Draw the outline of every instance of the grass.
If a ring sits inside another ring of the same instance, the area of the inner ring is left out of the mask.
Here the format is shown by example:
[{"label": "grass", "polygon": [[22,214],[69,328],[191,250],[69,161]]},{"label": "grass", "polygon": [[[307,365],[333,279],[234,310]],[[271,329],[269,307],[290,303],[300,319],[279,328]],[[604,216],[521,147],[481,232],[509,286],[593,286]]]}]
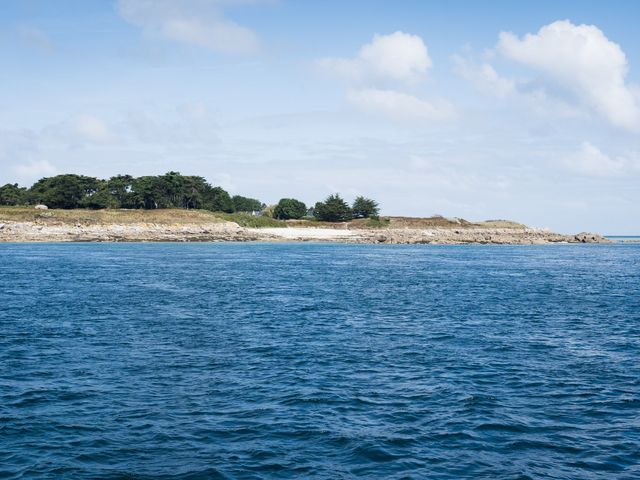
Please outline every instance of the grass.
[{"label": "grass", "polygon": [[287,226],[286,222],[268,217],[264,216],[254,216],[248,213],[242,212],[238,212],[234,213],[215,213],[225,220],[237,223],[240,227],[253,228],[283,228]]},{"label": "grass", "polygon": [[474,228],[525,228],[522,224],[506,220],[490,220],[483,222],[472,223],[462,219],[450,219],[439,216],[427,218],[401,217],[386,217],[352,220],[348,222],[331,223],[310,219],[284,221],[262,216],[253,216],[248,213],[224,213],[201,210],[168,209],[146,210],[108,209],[100,210],[77,209],[69,210],[57,209],[37,210],[32,207],[20,207],[0,206],[0,221],[34,222],[44,224],[102,225],[109,224],[157,224],[164,225],[197,224],[208,224],[226,221],[234,222],[243,227],[250,228],[266,228],[305,227],[343,229],[361,229],[404,228],[415,229],[438,228],[455,228],[459,229]]},{"label": "grass", "polygon": [[523,224],[512,221],[506,220],[486,220],[488,221],[478,222],[479,226],[490,228],[512,228],[519,229],[527,227]]},{"label": "grass", "polygon": [[80,224],[84,225],[125,224],[147,223],[154,224],[202,224],[219,223],[223,221],[234,222],[243,227],[255,228],[276,227],[287,227],[285,222],[262,216],[254,216],[244,212],[232,213],[212,212],[205,210],[166,209],[148,210],[106,209],[100,210],[78,209],[67,210],[63,209],[37,210],[32,207],[18,207],[0,206],[0,221],[22,221],[52,224]]},{"label": "grass", "polygon": [[24,221],[51,224],[78,224],[87,225],[152,223],[153,224],[203,224],[218,223],[224,220],[217,213],[201,210],[164,209],[152,210],[137,210],[115,209],[94,210],[80,209],[67,210],[61,209],[36,210],[32,207],[11,207],[1,206],[0,211],[0,221]]},{"label": "grass", "polygon": [[375,217],[371,218],[368,218],[364,223],[367,227],[372,228],[384,228],[389,227],[391,221],[389,218],[381,217]]}]

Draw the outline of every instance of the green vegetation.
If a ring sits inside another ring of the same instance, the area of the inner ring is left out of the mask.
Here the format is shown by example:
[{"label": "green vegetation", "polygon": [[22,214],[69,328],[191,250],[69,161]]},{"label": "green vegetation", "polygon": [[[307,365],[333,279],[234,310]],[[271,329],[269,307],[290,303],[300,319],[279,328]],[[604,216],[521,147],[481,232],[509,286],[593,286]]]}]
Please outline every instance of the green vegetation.
[{"label": "green vegetation", "polygon": [[307,212],[306,204],[298,200],[290,198],[282,198],[275,207],[273,213],[274,218],[282,220],[299,219],[305,216]]},{"label": "green vegetation", "polygon": [[16,203],[16,186],[6,185],[2,189],[0,203],[5,205],[28,204],[44,204],[51,208],[69,209],[84,208],[97,209],[112,208],[145,209],[151,210],[172,208],[195,209],[203,209],[230,213],[235,211],[234,204],[228,193],[223,188],[210,186],[203,177],[193,176],[184,176],[176,172],[169,172],[160,176],[146,176],[135,178],[128,175],[119,175],[106,180],[74,174],[68,174],[45,178],[38,181],[29,189],[18,189],[20,203]]},{"label": "green vegetation", "polygon": [[9,206],[21,205],[27,203],[27,188],[19,187],[18,184],[6,184],[0,188],[0,205],[11,205]]},{"label": "green vegetation", "polygon": [[352,206],[352,212],[353,218],[374,218],[378,217],[379,213],[379,207],[377,202],[371,199],[362,196],[358,196],[355,200]]},{"label": "green vegetation", "polygon": [[376,217],[371,216],[373,217],[368,218],[364,224],[366,227],[373,228],[381,228],[388,227],[390,224],[390,219],[388,218],[382,218],[375,216]]},{"label": "green vegetation", "polygon": [[234,222],[242,227],[253,228],[270,228],[287,227],[286,222],[265,216],[258,215],[254,215],[244,212],[238,212],[234,213],[228,213],[218,214],[225,220]]},{"label": "green vegetation", "polygon": [[117,175],[105,180],[77,174],[64,174],[40,179],[29,188],[21,187],[17,184],[7,184],[0,187],[0,206],[21,206],[43,204],[52,209],[72,210],[76,209],[109,210],[125,209],[130,210],[205,210],[227,214],[224,218],[248,227],[274,227],[283,226],[283,220],[299,221],[312,215],[316,222],[343,222],[355,219],[376,219],[379,213],[378,202],[361,196],[357,197],[352,208],[337,194],[331,195],[308,210],[302,201],[292,198],[282,198],[277,205],[267,206],[257,199],[238,195],[232,197],[222,187],[210,185],[205,178],[198,176],[188,176],[172,171],[163,175],[134,177],[129,175]]},{"label": "green vegetation", "polygon": [[251,198],[244,197],[239,195],[234,195],[231,200],[235,211],[238,212],[261,212],[264,206],[259,200]]},{"label": "green vegetation", "polygon": [[324,202],[316,202],[314,209],[314,217],[319,220],[330,222],[344,222],[352,219],[352,213],[351,209],[348,205],[337,193],[329,196]]}]

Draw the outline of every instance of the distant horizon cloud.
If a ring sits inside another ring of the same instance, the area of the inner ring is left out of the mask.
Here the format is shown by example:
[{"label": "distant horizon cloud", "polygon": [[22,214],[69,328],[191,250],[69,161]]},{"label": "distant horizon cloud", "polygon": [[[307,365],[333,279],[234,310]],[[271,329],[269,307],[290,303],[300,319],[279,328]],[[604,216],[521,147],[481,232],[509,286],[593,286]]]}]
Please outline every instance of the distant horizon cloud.
[{"label": "distant horizon cloud", "polygon": [[613,157],[602,152],[598,147],[585,140],[578,151],[564,159],[564,163],[568,168],[576,173],[597,178],[610,178],[640,171],[640,159],[637,160],[630,157],[620,156]]},{"label": "distant horizon cloud", "polygon": [[24,177],[29,178],[35,181],[44,176],[52,175],[57,173],[56,167],[46,160],[36,160],[23,164],[16,165],[14,169],[18,174]]},{"label": "distant horizon cloud", "polygon": [[368,88],[370,89],[350,90],[347,94],[347,101],[358,109],[366,113],[381,115],[397,121],[447,121],[455,119],[457,115],[454,107],[444,99],[424,100],[409,94],[393,90]]},{"label": "distant horizon cloud", "polygon": [[74,130],[82,139],[96,143],[106,143],[112,140],[113,135],[104,121],[94,115],[82,114],[77,117],[75,121]]}]

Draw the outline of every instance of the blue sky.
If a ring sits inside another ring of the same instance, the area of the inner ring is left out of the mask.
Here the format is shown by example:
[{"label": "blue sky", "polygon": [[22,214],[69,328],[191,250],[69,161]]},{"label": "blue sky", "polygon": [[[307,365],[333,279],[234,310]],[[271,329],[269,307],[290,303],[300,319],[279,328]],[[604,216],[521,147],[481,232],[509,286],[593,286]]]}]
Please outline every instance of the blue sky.
[{"label": "blue sky", "polygon": [[360,194],[378,199],[385,214],[458,216],[471,219],[508,218],[565,232],[584,230],[623,234],[640,231],[640,39],[637,32],[640,3],[633,1],[437,2],[417,1],[163,0],[4,0],[0,20],[0,181],[28,185],[42,176],[71,172],[106,177],[119,173],[156,174],[171,170],[201,175],[231,191],[273,203],[283,196],[295,196],[310,204],[335,191],[350,199]]}]

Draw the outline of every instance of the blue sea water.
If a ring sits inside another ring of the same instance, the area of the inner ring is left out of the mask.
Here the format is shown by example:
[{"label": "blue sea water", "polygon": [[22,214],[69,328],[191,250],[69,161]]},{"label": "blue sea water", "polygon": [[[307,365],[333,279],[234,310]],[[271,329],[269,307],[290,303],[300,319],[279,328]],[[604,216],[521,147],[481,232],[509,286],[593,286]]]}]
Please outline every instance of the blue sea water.
[{"label": "blue sea water", "polygon": [[636,235],[625,235],[627,236],[619,235],[607,235],[606,238],[612,241],[621,243],[626,242],[640,243],[640,236]]},{"label": "blue sea water", "polygon": [[0,478],[96,479],[101,478],[162,479],[236,478],[635,479],[640,478],[640,245],[472,246],[390,246],[315,244],[0,244]]}]

